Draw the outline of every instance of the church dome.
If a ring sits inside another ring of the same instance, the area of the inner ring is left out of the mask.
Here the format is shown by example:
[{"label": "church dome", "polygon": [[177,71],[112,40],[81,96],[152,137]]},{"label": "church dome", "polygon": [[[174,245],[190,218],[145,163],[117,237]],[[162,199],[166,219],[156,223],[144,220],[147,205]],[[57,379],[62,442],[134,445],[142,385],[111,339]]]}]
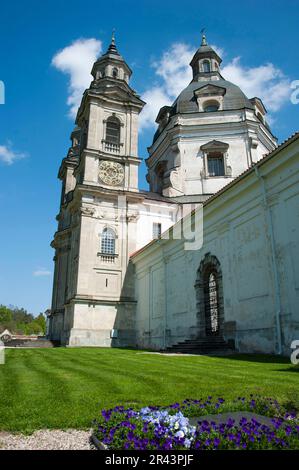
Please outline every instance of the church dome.
[{"label": "church dome", "polygon": [[238,86],[225,79],[220,72],[220,65],[222,61],[217,52],[210,46],[207,43],[205,35],[203,33],[201,45],[194,55],[190,63],[193,74],[193,79],[189,84],[179,95],[171,106],[166,106],[162,107],[157,117],[156,121],[159,125],[153,140],[156,140],[168,123],[171,117],[178,114],[213,112],[219,112],[243,109],[245,108],[255,110],[255,103],[254,99],[249,99]]},{"label": "church dome", "polygon": [[199,82],[197,81],[192,81],[180,94],[171,107],[172,109],[171,115],[179,113],[193,113],[199,111],[195,92],[198,92],[209,85],[224,89],[222,105],[221,110],[225,111],[244,108],[254,109],[254,106],[238,86],[226,80],[221,77],[218,81],[212,80]]}]

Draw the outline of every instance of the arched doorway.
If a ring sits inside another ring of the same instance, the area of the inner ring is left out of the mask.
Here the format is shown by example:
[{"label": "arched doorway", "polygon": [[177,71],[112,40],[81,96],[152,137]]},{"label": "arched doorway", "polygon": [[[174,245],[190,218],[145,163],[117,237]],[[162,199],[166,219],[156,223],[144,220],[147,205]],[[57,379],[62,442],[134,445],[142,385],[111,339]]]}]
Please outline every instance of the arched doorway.
[{"label": "arched doorway", "polygon": [[222,276],[221,266],[217,258],[209,253],[207,253],[201,262],[197,274],[197,278],[195,286],[196,291],[197,305],[198,328],[200,337],[210,337],[212,336],[223,337],[223,324],[224,318],[223,299]]}]

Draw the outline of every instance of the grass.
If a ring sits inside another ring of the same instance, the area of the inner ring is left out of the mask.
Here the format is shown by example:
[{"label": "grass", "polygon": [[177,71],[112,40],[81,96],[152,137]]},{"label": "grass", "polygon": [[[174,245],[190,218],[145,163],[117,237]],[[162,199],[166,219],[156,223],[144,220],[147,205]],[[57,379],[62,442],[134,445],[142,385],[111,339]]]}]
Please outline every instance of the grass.
[{"label": "grass", "polygon": [[230,399],[255,393],[276,399],[283,403],[298,396],[299,370],[291,364],[288,358],[256,355],[238,355],[220,358],[199,356],[174,357],[146,354],[136,350],[87,348],[78,349],[59,348],[55,349],[6,349],[6,365],[0,365],[0,430],[29,432],[44,428],[56,428],[60,429],[73,428],[90,428],[91,422],[98,414],[101,409],[119,405],[130,406],[165,405],[188,398],[204,398],[210,395]]}]

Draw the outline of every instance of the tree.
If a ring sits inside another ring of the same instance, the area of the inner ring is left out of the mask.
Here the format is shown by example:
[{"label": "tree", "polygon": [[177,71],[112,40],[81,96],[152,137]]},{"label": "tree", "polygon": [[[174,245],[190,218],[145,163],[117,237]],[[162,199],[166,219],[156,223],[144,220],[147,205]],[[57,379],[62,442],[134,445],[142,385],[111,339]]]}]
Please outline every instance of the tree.
[{"label": "tree", "polygon": [[46,322],[45,315],[42,313],[41,313],[35,318],[34,322],[37,323],[40,327],[40,332],[43,334],[47,333],[46,332]]},{"label": "tree", "polygon": [[10,309],[3,305],[0,305],[0,324],[3,326],[8,327],[6,325],[12,321],[12,312]]},{"label": "tree", "polygon": [[32,314],[28,313],[25,309],[12,306],[8,307],[0,304],[0,329],[1,333],[6,328],[13,333],[20,334],[30,335],[31,334],[44,335],[46,331],[46,322],[45,317],[43,313],[41,313],[35,318]]}]

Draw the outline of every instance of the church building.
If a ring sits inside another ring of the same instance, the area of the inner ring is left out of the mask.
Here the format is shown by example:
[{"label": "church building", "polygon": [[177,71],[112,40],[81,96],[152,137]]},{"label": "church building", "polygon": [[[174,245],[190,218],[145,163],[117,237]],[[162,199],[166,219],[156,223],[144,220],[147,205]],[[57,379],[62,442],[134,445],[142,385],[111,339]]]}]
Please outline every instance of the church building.
[{"label": "church building", "polygon": [[[164,350],[201,352],[225,350],[252,352],[286,353],[295,333],[299,334],[298,296],[299,292],[299,272],[295,260],[299,253],[298,173],[299,141],[297,134],[279,147],[267,123],[265,106],[258,97],[247,98],[239,87],[228,81],[221,74],[221,59],[203,35],[201,45],[190,62],[194,78],[170,106],[162,106],[156,119],[158,126],[146,160],[149,191],[138,189],[138,168],[141,162],[138,152],[138,117],[145,104],[130,84],[132,71],[118,51],[114,37],[106,53],[97,59],[91,71],[93,81],[84,93],[76,118],[76,126],[71,135],[71,146],[60,167],[58,175],[62,183],[58,228],[53,241],[55,267],[52,304],[48,319],[48,337],[69,346],[124,346]],[[204,240],[196,248],[186,249],[182,228],[188,220],[193,235]]]}]

